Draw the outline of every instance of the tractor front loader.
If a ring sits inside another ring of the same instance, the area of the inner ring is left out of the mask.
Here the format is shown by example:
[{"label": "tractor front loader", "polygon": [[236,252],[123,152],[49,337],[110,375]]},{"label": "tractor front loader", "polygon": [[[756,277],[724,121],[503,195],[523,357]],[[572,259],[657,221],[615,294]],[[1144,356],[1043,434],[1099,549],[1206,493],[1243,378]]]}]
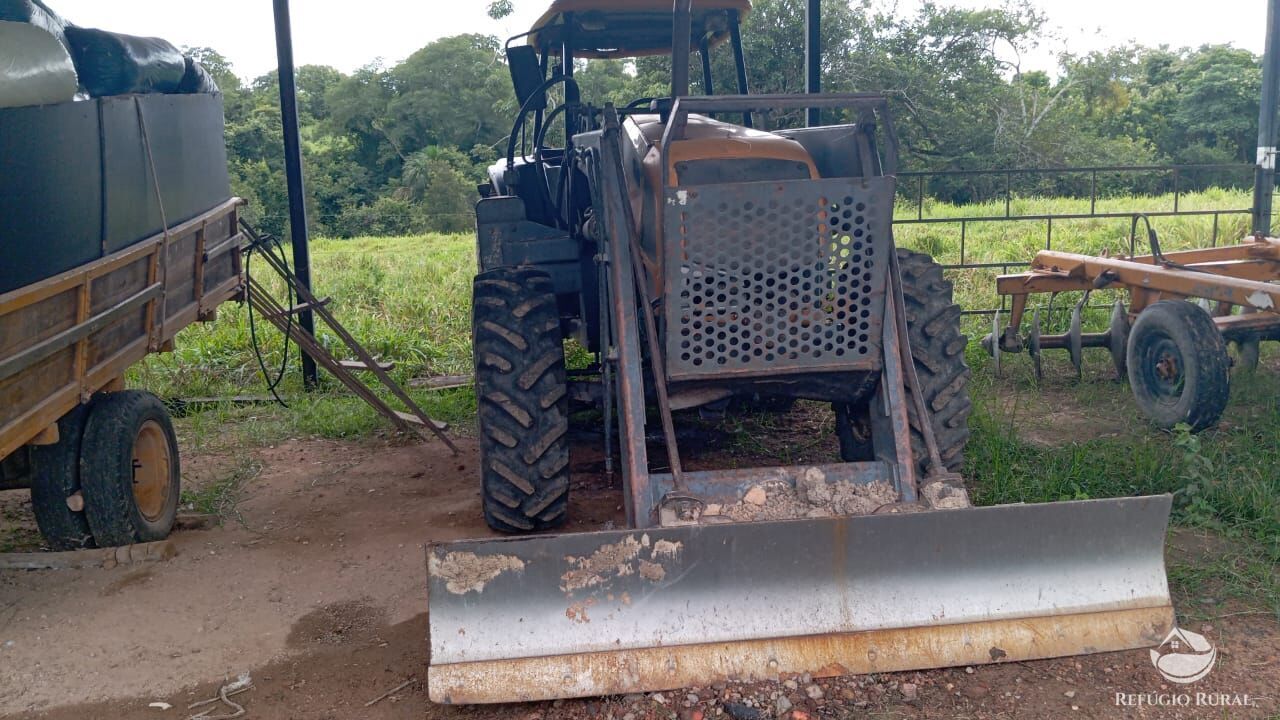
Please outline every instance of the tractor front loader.
[{"label": "tractor front loader", "polygon": [[[1171,501],[1163,497],[972,508],[959,474],[969,411],[965,346],[950,283],[932,258],[896,248],[892,236],[897,144],[886,100],[878,95],[748,95],[738,27],[749,1],[557,0],[523,44],[510,43],[508,56],[521,108],[506,159],[494,167],[477,209],[480,271],[474,282],[474,340],[485,519],[513,537],[434,544],[428,548],[431,699],[444,703],[489,703],[652,691],[718,682],[861,673],[1020,660],[1157,645],[1173,625],[1161,550]],[[692,472],[684,469],[675,425],[680,409],[723,405],[734,398],[794,398],[832,404],[841,454],[829,464]],[[610,458],[616,422],[628,529],[601,532],[527,535],[560,527],[568,511],[570,400],[592,400],[604,409],[606,454]],[[574,59],[660,52],[676,58],[671,96],[600,108],[582,102],[573,75]],[[743,521],[723,510],[797,492],[811,499],[884,488],[890,500],[855,510],[817,507],[763,521]],[[703,89],[712,87],[708,50],[725,41],[733,46],[738,94],[689,97],[687,69],[692,47],[704,58]],[[752,129],[754,114],[808,109],[846,118],[841,125],[769,132]],[[566,371],[564,344],[570,337],[597,358],[585,371]],[[666,457],[650,459],[645,440],[648,419],[660,425]],[[547,141],[560,118],[565,128],[563,148]],[[562,85],[565,103],[551,108],[547,90]]]}]

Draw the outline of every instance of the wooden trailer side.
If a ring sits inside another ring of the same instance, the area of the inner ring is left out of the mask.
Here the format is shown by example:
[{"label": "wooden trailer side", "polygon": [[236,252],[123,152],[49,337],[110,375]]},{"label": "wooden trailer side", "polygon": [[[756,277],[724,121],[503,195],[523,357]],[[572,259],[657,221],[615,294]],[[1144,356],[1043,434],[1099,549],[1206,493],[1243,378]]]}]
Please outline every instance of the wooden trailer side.
[{"label": "wooden trailer side", "polygon": [[244,287],[242,251],[243,239],[238,223],[239,199],[231,199],[206,213],[102,259],[0,296],[0,460],[27,444],[49,444],[57,441],[57,419],[99,391],[120,385],[126,369],[150,353],[169,349],[177,332],[195,322],[212,320],[220,303],[241,297]]}]

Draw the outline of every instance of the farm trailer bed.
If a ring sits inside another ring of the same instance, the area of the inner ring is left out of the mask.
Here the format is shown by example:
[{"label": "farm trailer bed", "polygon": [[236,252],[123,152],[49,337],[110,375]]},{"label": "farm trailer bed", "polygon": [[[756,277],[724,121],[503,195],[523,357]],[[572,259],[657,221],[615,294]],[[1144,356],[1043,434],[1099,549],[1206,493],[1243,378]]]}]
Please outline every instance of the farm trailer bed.
[{"label": "farm trailer bed", "polygon": [[191,324],[214,320],[219,304],[243,297],[245,284],[238,214],[243,201],[233,198],[175,227],[95,261],[0,296],[0,489],[30,488],[37,522],[48,543],[56,549],[117,545],[161,539],[171,530],[178,502],[179,468],[176,441],[167,411],[153,394],[124,390],[123,373],[150,353],[171,351],[176,334]]}]

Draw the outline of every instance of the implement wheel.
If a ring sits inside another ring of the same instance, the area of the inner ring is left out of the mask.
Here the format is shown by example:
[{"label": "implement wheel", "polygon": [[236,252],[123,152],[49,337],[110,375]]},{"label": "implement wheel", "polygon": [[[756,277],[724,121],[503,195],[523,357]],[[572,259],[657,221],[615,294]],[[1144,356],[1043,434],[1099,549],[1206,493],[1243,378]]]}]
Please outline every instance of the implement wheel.
[{"label": "implement wheel", "polygon": [[101,396],[93,404],[85,427],[80,458],[80,475],[85,503],[85,514],[96,542],[104,547],[162,540],[169,535],[175,521],[180,493],[180,465],[176,438],[170,417],[160,400],[148,392],[125,391]]},{"label": "implement wheel", "polygon": [[89,410],[89,405],[79,405],[58,420],[59,441],[52,445],[33,447],[31,453],[31,495],[33,511],[39,530],[52,550],[63,551],[93,547],[94,539],[83,510],[73,510],[71,506],[81,507],[84,499],[76,494],[81,492],[79,463],[84,429]]},{"label": "implement wheel", "polygon": [[1128,373],[1131,387],[1140,411],[1160,428],[1169,429],[1184,422],[1197,432],[1216,424],[1228,402],[1230,361],[1225,343],[1210,315],[1198,305],[1182,301],[1161,301],[1150,306],[1140,314],[1131,331],[1127,354]]},{"label": "implement wheel", "polygon": [[563,343],[557,301],[548,274],[528,268],[498,268],[476,276],[473,286],[473,341],[485,521],[495,530],[514,533],[539,531],[558,527],[566,521],[569,491],[568,398]]}]

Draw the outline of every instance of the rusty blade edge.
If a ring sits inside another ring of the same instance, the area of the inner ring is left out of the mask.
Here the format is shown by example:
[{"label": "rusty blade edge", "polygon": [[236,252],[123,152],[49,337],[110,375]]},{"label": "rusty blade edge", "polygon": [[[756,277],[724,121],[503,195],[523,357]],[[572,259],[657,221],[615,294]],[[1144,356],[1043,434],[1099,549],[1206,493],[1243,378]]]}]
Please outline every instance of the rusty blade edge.
[{"label": "rusty blade edge", "polygon": [[442,665],[428,668],[429,699],[440,704],[478,704],[533,701],[660,691],[725,682],[753,682],[803,675],[829,677],[1031,660],[1153,647],[1173,628],[1174,616],[1171,604],[1145,608],[780,639],[765,639]]}]

